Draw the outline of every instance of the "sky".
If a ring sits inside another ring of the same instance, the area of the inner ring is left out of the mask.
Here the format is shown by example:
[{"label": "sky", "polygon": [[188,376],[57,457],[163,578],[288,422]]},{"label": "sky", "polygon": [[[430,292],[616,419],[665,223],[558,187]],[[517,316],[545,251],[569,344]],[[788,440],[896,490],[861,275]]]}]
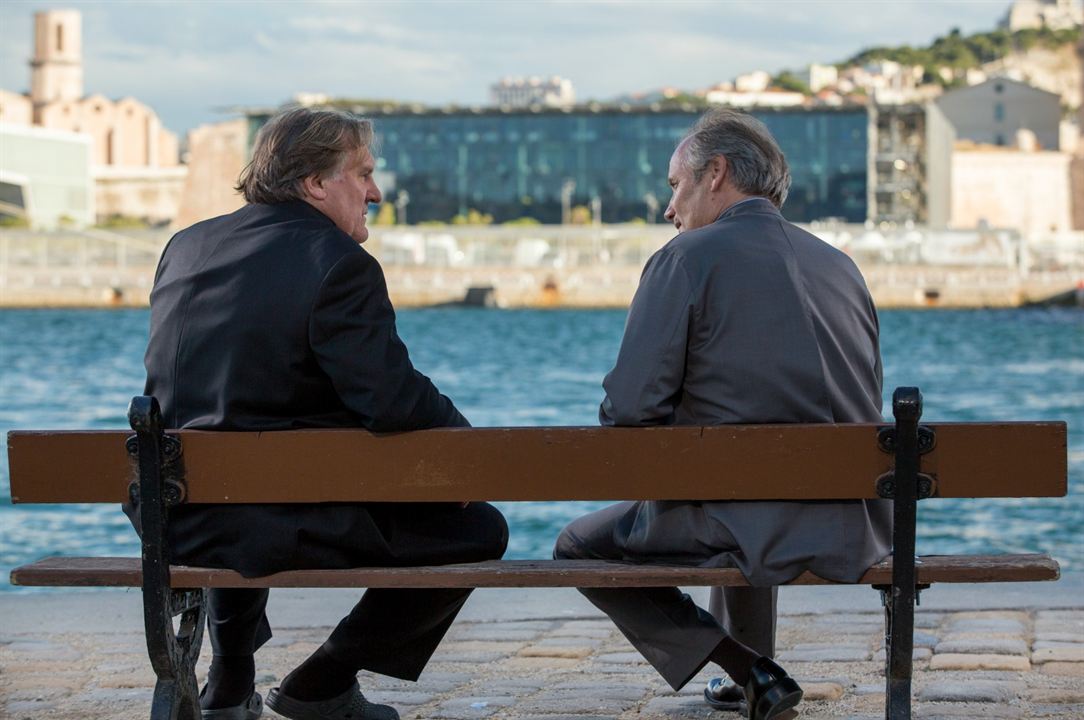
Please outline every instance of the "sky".
[{"label": "sky", "polygon": [[1011,0],[777,0],[696,2],[677,0],[546,1],[526,0],[445,1],[249,0],[188,0],[184,2],[4,0],[0,3],[0,88],[21,93],[28,90],[34,11],[70,7],[83,13],[85,91],[117,99],[130,95],[154,108],[166,127],[180,134],[200,124],[231,118],[230,107],[275,107],[299,92],[326,93],[336,97],[391,99],[429,104],[485,105],[490,84],[505,76],[558,75],[572,80],[579,100],[603,100],[662,87],[703,88],[759,68],[771,72],[843,60],[868,46],[901,44],[924,45],[956,26],[966,34],[994,29]]}]

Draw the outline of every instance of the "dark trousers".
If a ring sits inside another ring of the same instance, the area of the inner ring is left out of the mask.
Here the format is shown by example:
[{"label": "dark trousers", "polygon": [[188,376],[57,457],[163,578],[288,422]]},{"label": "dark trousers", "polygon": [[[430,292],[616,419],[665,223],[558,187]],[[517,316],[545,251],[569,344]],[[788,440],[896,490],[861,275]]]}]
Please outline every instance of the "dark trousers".
[{"label": "dark trousers", "polygon": [[[248,577],[293,569],[334,569],[369,566],[403,566],[482,561],[502,557],[509,534],[502,513],[487,503],[472,503],[465,508],[453,503],[410,504],[402,503],[181,506],[170,521],[172,562],[237,569]],[[357,668],[409,680],[416,680],[472,590],[468,589],[369,589],[323,644],[332,657]],[[262,589],[212,589],[209,594],[208,632],[215,655],[250,655],[272,636],[265,610],[269,591]]]},{"label": "dark trousers", "polygon": [[765,656],[775,658],[775,649],[778,587],[731,587],[712,587],[709,599],[709,611],[732,638]]},{"label": "dark trousers", "polygon": [[[775,588],[729,588],[715,600],[713,608],[720,620],[696,605],[688,595],[673,587],[645,587],[641,588],[581,588],[580,592],[597,607],[609,616],[629,641],[674,689],[681,689],[706,663],[710,655],[724,638],[732,636],[760,652],[774,644]],[[695,552],[655,555],[651,549],[630,541],[630,519],[637,511],[638,503],[619,503],[579,518],[564,529],[557,541],[554,553],[555,558],[624,560],[642,562],[677,558],[687,562],[695,559]],[[705,557],[715,556],[724,547],[705,548]],[[681,538],[667,538],[669,542],[681,543]]]}]

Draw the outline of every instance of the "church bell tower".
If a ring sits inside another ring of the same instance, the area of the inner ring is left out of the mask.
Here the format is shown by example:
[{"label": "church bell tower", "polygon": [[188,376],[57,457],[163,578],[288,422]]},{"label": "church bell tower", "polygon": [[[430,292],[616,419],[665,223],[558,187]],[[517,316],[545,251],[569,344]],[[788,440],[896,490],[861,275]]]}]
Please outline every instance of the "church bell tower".
[{"label": "church bell tower", "polygon": [[83,78],[81,24],[81,13],[75,10],[56,10],[35,13],[35,42],[34,55],[30,62],[31,69],[31,99],[36,109],[49,102],[80,100],[83,95]]}]

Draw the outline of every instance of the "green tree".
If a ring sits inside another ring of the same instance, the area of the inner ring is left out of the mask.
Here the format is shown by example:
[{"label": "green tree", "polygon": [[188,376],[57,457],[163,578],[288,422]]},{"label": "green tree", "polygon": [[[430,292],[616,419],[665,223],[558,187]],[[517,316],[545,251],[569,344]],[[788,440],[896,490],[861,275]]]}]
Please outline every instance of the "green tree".
[{"label": "green tree", "polygon": [[771,84],[782,89],[794,92],[799,92],[807,95],[811,94],[810,89],[806,83],[795,74],[788,70],[784,70],[772,78]]}]

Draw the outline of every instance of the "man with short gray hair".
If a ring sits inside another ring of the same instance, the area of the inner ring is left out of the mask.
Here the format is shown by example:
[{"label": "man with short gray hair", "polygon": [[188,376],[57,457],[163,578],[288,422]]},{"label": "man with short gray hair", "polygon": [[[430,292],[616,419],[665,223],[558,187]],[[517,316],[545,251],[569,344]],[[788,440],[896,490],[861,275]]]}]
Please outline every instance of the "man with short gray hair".
[{"label": "man with short gray hair", "polygon": [[[383,432],[470,425],[450,400],[414,368],[399,336],[381,265],[360,246],[368,238],[367,212],[382,197],[375,181],[371,122],[341,112],[298,108],[276,115],[261,130],[238,186],[248,203],[236,212],[196,224],[173,237],[162,254],[151,295],[151,331],[146,357],[146,394],[158,398],[166,428],[266,431],[306,428],[359,427]],[[500,558],[507,544],[507,526],[499,511],[487,504],[326,503],[322,504],[214,505],[181,504],[171,510],[168,540],[175,563],[234,569],[249,577],[287,570],[469,562]],[[279,715],[296,720],[396,720],[395,709],[366,701],[355,678],[361,669],[415,681],[470,593],[469,589],[370,589],[315,652],[270,692],[267,702]],[[272,636],[265,613],[267,589],[211,589],[208,603],[209,633],[214,654],[200,700],[204,720],[255,720],[261,713],[261,698],[254,686],[254,652]]]},{"label": "man with short gray hair", "polygon": [[[765,125],[748,115],[725,108],[707,112],[675,149],[668,168],[672,196],[665,214],[679,234],[648,260],[633,300],[616,364],[603,383],[606,394],[600,409],[601,424],[628,426],[881,421],[881,368],[876,311],[858,268],[844,254],[785,220],[780,212],[791,182],[786,160]],[[612,618],[628,639],[676,690],[713,661],[731,678],[708,685],[707,700],[723,710],[746,706],[752,720],[775,718],[800,702],[801,688],[770,658],[774,645],[775,587],[808,570],[826,579],[853,582],[890,551],[890,507],[883,501],[797,502],[673,501],[620,503],[575,520],[560,534],[554,556],[739,568],[752,588],[730,588],[716,596],[718,621],[676,588],[581,589],[585,596]],[[719,467],[720,488],[728,482],[728,468]]]}]

